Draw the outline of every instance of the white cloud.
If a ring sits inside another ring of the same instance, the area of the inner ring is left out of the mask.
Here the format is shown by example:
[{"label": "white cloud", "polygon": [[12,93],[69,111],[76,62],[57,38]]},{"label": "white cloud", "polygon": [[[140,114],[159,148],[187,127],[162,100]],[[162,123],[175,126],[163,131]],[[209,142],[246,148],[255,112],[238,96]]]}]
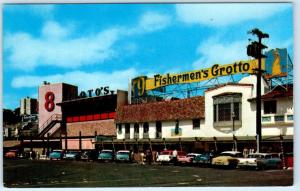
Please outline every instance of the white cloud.
[{"label": "white cloud", "polygon": [[237,41],[225,43],[221,43],[218,38],[211,38],[206,41],[203,42],[198,46],[197,51],[198,55],[199,53],[200,58],[196,60],[193,64],[193,67],[196,69],[203,68],[207,68],[215,64],[219,64],[223,65],[225,64],[229,64],[233,62],[241,60],[248,59],[248,57],[246,53],[246,48],[248,44],[248,41],[246,40]]},{"label": "white cloud", "polygon": [[150,32],[160,30],[168,26],[171,22],[171,18],[169,15],[157,13],[155,12],[146,12],[140,19],[138,26],[139,29],[144,31],[146,32]]},{"label": "white cloud", "polygon": [[291,4],[285,3],[286,4],[274,3],[220,3],[218,4],[212,3],[210,4],[182,4],[176,5],[176,12],[179,20],[185,23],[192,24],[201,24],[211,26],[225,26],[253,19],[263,19],[271,16],[280,11],[284,10],[289,7],[291,7]]},{"label": "white cloud", "polygon": [[46,22],[42,29],[42,35],[46,38],[60,38],[67,37],[67,35],[69,35],[71,31],[71,28],[69,27],[64,27],[60,26],[57,22],[51,21],[47,21],[49,22]]},{"label": "white cloud", "polygon": [[[67,24],[63,26],[59,23],[54,21],[46,21],[41,31],[41,36],[37,37],[22,32],[10,34],[5,33],[4,44],[4,49],[9,50],[7,57],[10,65],[17,69],[30,71],[39,66],[52,66],[64,68],[78,68],[84,65],[90,65],[104,62],[118,55],[117,50],[112,47],[114,46],[118,40],[125,37],[139,34],[140,35],[149,32],[153,32],[166,27],[170,24],[170,16],[152,12],[148,12],[142,15],[136,27],[117,27],[104,30],[94,34],[73,38],[72,34],[77,31],[74,25]],[[136,46],[132,44],[126,48],[133,52],[137,50]]]},{"label": "white cloud", "polygon": [[28,75],[16,77],[13,79],[11,85],[15,88],[28,88],[37,87],[43,83],[43,81],[47,81],[51,83],[60,83],[62,82],[71,84],[76,85],[81,89],[79,90],[84,90],[91,89],[103,86],[110,86],[111,90],[121,89],[128,90],[128,81],[137,75],[137,70],[130,68],[125,70],[119,71],[115,71],[111,73],[99,72],[93,72],[91,73],[79,71],[75,71],[62,74],[51,75],[47,76],[36,76]]},{"label": "white cloud", "polygon": [[10,50],[10,54],[7,56],[10,63],[14,68],[22,70],[32,70],[38,66],[45,65],[67,68],[77,68],[83,65],[88,65],[102,62],[114,56],[114,51],[112,48],[113,44],[119,39],[119,30],[113,28],[102,31],[96,34],[72,39],[67,37],[70,32],[72,27],[63,27],[58,23],[52,21],[46,23],[42,29],[42,37],[38,38],[25,33],[8,34],[5,39],[4,48]]}]

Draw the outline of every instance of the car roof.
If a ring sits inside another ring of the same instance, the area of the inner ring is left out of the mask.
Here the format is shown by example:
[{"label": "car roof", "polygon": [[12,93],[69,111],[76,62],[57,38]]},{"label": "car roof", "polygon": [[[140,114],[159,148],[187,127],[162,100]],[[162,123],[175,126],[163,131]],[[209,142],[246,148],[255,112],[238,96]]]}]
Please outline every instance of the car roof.
[{"label": "car roof", "polygon": [[221,153],[222,155],[222,153],[235,154],[242,153],[238,151],[225,151]]},{"label": "car roof", "polygon": [[[113,152],[113,150],[105,149],[104,149],[100,152],[106,151]],[[121,149],[120,151],[122,151]]]},{"label": "car roof", "polygon": [[117,152],[131,152],[128,150],[120,150]]}]

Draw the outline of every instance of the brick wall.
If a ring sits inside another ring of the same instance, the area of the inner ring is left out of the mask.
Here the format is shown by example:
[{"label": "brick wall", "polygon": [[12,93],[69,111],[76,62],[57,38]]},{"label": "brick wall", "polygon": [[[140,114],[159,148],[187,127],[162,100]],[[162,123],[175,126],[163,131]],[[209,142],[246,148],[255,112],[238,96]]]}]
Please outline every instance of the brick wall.
[{"label": "brick wall", "polygon": [[114,119],[111,119],[107,120],[101,120],[93,121],[81,122],[71,123],[67,123],[67,132],[68,136],[79,136],[79,132],[81,131],[81,135],[84,136],[93,136],[95,135],[95,131],[97,131],[97,135],[112,136],[116,136],[116,131]]}]

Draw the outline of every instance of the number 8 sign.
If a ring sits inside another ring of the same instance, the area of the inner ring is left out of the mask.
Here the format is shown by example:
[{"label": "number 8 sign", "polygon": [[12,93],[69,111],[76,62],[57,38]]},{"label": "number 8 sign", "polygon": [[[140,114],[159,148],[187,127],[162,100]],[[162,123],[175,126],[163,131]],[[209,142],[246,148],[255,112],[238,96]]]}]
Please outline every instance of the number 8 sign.
[{"label": "number 8 sign", "polygon": [[46,110],[49,112],[53,111],[55,107],[54,100],[55,100],[55,96],[53,92],[47,92],[45,95],[45,105],[44,105]]}]

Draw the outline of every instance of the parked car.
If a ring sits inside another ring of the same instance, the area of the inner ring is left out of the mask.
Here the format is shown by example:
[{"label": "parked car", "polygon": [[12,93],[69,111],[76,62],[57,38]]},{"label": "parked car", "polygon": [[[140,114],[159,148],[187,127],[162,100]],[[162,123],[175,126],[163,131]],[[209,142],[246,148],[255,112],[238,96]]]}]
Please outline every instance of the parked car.
[{"label": "parked car", "polygon": [[191,164],[193,160],[194,156],[191,152],[188,156],[186,153],[187,152],[182,151],[178,151],[177,157],[177,161],[175,161],[179,164]]},{"label": "parked car", "polygon": [[211,164],[216,167],[221,167],[236,168],[239,161],[238,158],[242,158],[242,153],[238,151],[223,151],[219,156],[212,159],[212,163]]},{"label": "parked car", "polygon": [[69,151],[65,153],[63,157],[63,159],[68,160],[80,160],[81,155],[79,151]]},{"label": "parked car", "polygon": [[57,160],[61,160],[63,157],[63,151],[61,150],[53,150],[49,155],[50,160],[55,160],[53,159]]},{"label": "parked car", "polygon": [[264,153],[252,153],[254,154],[249,154],[247,158],[239,158],[238,167],[241,168],[252,168],[259,169],[274,168],[278,168],[278,169],[282,168],[282,161],[279,156],[278,154]]},{"label": "parked car", "polygon": [[88,161],[93,161],[97,160],[98,156],[98,152],[94,150],[88,150],[90,151],[86,151],[82,152],[82,153],[80,157],[81,160]]},{"label": "parked car", "polygon": [[114,159],[114,154],[112,150],[102,150],[99,154],[98,156],[98,160],[101,161],[113,161]]},{"label": "parked car", "polygon": [[211,165],[212,159],[213,158],[217,156],[215,154],[211,152],[206,152],[208,153],[204,153],[197,155],[193,161],[194,164],[199,165]]},{"label": "parked car", "polygon": [[30,158],[30,151],[25,151],[21,152],[18,156],[18,158],[22,159],[26,159]]},{"label": "parked car", "polygon": [[17,158],[18,154],[19,151],[17,150],[9,150],[9,151],[5,153],[4,157],[7,158]]},{"label": "parked car", "polygon": [[284,157],[285,165],[285,167],[288,168],[293,168],[294,165],[293,164],[294,158],[293,153],[285,153],[284,155],[285,159]]},{"label": "parked car", "polygon": [[172,153],[174,152],[171,150],[165,150],[161,152],[160,152],[157,158],[157,162],[162,164],[169,163],[173,158]]},{"label": "parked car", "polygon": [[116,154],[115,158],[116,162],[131,162],[131,154],[129,150],[119,150]]}]

